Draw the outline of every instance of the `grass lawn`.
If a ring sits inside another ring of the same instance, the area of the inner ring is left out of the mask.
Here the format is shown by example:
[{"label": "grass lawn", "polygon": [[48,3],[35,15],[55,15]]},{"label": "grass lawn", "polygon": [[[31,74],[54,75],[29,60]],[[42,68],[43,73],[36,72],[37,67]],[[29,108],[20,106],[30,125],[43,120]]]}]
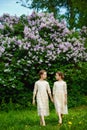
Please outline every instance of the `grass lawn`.
[{"label": "grass lawn", "polygon": [[55,112],[55,110],[51,110],[50,112],[50,116],[45,118],[46,120],[46,124],[48,124],[44,127],[45,126],[40,126],[39,123],[39,116],[38,118],[36,109],[34,110],[24,110],[16,111],[4,112],[0,112],[0,130],[87,130],[87,106],[82,106],[80,107],[69,109],[69,114],[64,116],[63,119],[63,124],[61,126],[57,124],[58,121],[57,116]]}]

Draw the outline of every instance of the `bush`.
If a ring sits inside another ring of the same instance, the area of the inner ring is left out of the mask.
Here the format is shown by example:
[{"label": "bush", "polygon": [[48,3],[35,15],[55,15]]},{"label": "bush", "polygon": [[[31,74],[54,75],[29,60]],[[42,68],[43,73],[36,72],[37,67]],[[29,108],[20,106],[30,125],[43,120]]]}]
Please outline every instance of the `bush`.
[{"label": "bush", "polygon": [[11,96],[13,102],[23,105],[23,107],[25,107],[27,103],[31,101],[31,92],[29,92],[33,90],[34,81],[35,82],[38,78],[37,74],[40,69],[44,69],[47,70],[48,74],[48,79],[52,88],[53,84],[54,80],[55,82],[54,75],[57,70],[63,71],[65,74],[65,79],[67,82],[68,86],[68,90],[69,92],[74,91],[74,87],[76,88],[76,92],[80,91],[81,94],[87,94],[86,87],[86,83],[87,75],[86,77],[87,69],[87,59],[86,40],[84,40],[84,36],[81,35],[83,34],[76,31],[73,31],[68,29],[63,21],[60,22],[54,18],[53,14],[44,13],[40,13],[38,14],[34,12],[29,16],[24,16],[24,15],[19,18],[15,16],[9,16],[8,14],[4,14],[0,19],[0,73],[0,91],[2,96],[0,97],[0,101],[2,101],[2,97],[4,97],[4,100],[8,103]]}]

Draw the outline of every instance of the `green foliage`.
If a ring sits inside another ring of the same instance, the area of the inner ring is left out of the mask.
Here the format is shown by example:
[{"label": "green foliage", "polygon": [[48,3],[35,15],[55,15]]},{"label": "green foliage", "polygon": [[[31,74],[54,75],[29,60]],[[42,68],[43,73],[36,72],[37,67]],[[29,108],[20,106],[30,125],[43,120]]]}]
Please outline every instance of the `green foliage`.
[{"label": "green foliage", "polygon": [[32,93],[28,88],[19,90],[14,88],[2,87],[0,87],[0,96],[1,94],[0,98],[0,102],[1,102],[0,106],[0,110],[3,111],[4,111],[19,110],[28,108],[29,109],[31,110],[32,106]]},{"label": "green foliage", "polygon": [[[50,0],[52,1],[47,0],[43,1],[44,0],[32,0],[32,2],[29,0],[25,1],[27,0],[20,0],[20,1],[18,0],[18,3],[21,3],[21,5],[27,8],[34,9],[39,12],[40,11],[44,12],[46,11],[51,13],[52,11],[54,14],[54,16],[60,19],[63,18],[65,18],[68,23],[67,26],[68,24],[71,29],[76,28],[81,28],[83,26],[87,26],[87,6],[86,2],[87,2],[86,0],[68,0],[70,1],[64,0]],[[59,14],[61,10],[59,9],[64,9],[62,8],[66,9],[65,13],[62,15],[63,14]]]},{"label": "green foliage", "polygon": [[34,110],[26,110],[14,111],[4,112],[0,112],[0,128],[3,130],[42,130],[40,129],[47,130],[74,130],[72,129],[79,130],[86,130],[87,126],[87,107],[85,106],[81,106],[83,107],[78,107],[71,109],[69,109],[69,114],[64,116],[63,119],[63,123],[62,125],[58,125],[58,118],[56,114],[55,110],[51,110],[50,112],[50,116],[45,118],[46,122],[46,126],[45,127],[41,126],[40,127],[39,121],[39,117],[37,115],[36,109]]},{"label": "green foliage", "polygon": [[[16,23],[13,22],[15,21],[11,21],[12,17],[5,15],[6,18],[8,18],[9,22],[7,23],[3,25],[3,29],[1,29],[0,43],[1,47],[0,54],[0,98],[1,110],[5,110],[7,111],[10,109],[20,109],[25,108],[31,106],[32,100],[32,93],[34,84],[37,79],[38,81],[38,74],[39,70],[44,69],[47,71],[48,75],[48,80],[52,90],[53,84],[55,80],[55,74],[58,70],[64,72],[65,76],[65,81],[67,82],[69,98],[69,107],[72,107],[77,106],[78,101],[78,105],[85,104],[85,102],[81,99],[80,95],[87,95],[86,83],[87,77],[87,63],[85,59],[84,60],[85,49],[83,44],[80,40],[84,40],[85,34],[84,33],[83,39],[81,39],[80,34],[81,33],[75,32],[73,33],[69,31],[64,23],[60,23],[55,19],[54,18],[52,14],[40,14],[40,15],[34,12],[33,13],[30,17],[22,16],[19,19],[15,18]],[[76,49],[74,52],[74,44],[76,44]],[[14,24],[13,25],[8,25],[8,23],[10,24],[10,22]],[[62,49],[58,47],[59,45],[63,47]],[[67,50],[67,46],[68,44],[70,48]],[[80,57],[77,55],[81,54],[82,56]],[[78,53],[74,53],[75,51],[77,52],[78,50]],[[71,55],[75,55],[72,58]],[[6,20],[5,18],[3,21]],[[78,47],[81,46],[81,48]],[[59,49],[60,53],[58,51]],[[4,48],[4,53],[3,51]]]}]

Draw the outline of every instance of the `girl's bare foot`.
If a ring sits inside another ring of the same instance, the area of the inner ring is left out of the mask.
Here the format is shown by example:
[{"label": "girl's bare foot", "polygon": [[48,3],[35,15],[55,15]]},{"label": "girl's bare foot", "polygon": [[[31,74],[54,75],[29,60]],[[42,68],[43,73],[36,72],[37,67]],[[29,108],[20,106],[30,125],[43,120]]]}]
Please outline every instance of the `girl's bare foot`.
[{"label": "girl's bare foot", "polygon": [[40,125],[42,125],[42,121],[40,121]]},{"label": "girl's bare foot", "polygon": [[40,119],[40,125],[42,126],[46,126],[45,122],[43,123]]},{"label": "girl's bare foot", "polygon": [[42,126],[46,126],[45,122],[44,124],[43,122]]},{"label": "girl's bare foot", "polygon": [[62,123],[62,119],[60,119],[59,122],[60,126]]},{"label": "girl's bare foot", "polygon": [[44,123],[42,126],[46,126]]}]

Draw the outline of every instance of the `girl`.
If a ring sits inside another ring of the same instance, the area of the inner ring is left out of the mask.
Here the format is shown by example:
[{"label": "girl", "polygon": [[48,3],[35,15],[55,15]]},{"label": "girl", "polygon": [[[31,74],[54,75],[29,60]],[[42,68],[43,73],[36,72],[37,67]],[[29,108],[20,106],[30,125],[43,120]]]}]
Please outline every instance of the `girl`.
[{"label": "girl", "polygon": [[54,83],[53,90],[53,95],[54,103],[57,114],[59,117],[59,124],[62,124],[62,118],[63,114],[67,114],[68,113],[67,106],[67,86],[65,81],[63,81],[64,77],[63,73],[61,72],[57,72],[56,75],[56,80],[58,80]]},{"label": "girl", "polygon": [[42,70],[39,72],[40,78],[37,82],[36,80],[33,93],[33,104],[35,104],[35,97],[37,97],[37,106],[38,114],[40,117],[40,125],[46,126],[45,125],[45,123],[44,116],[48,116],[49,114],[49,110],[48,95],[49,95],[52,102],[53,102],[52,96],[51,95],[51,91],[49,85],[49,83],[45,80],[47,76],[47,74],[45,70]]}]

